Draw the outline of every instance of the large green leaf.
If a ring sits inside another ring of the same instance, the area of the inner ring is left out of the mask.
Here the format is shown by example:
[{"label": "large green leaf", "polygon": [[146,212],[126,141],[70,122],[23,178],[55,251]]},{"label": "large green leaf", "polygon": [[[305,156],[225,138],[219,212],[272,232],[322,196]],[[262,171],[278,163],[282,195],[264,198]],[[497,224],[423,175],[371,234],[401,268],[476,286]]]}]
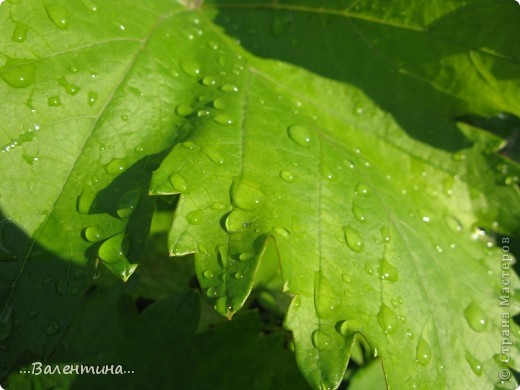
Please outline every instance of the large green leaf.
[{"label": "large green leaf", "polygon": [[[252,287],[267,239],[274,236],[287,292],[296,295],[286,321],[295,334],[296,354],[301,368],[313,387],[336,387],[343,377],[354,335],[363,335],[383,361],[387,383],[393,387],[443,388],[487,388],[498,379],[502,312],[516,314],[517,304],[499,307],[502,252],[480,228],[512,235],[519,233],[518,166],[495,154],[503,141],[485,132],[452,119],[468,113],[485,116],[503,111],[519,115],[520,44],[510,38],[519,34],[519,11],[513,1],[436,3],[423,4],[375,2],[331,1],[324,5],[317,1],[210,3],[187,2],[185,6],[168,1],[100,3],[87,1],[6,1],[0,5],[0,89],[4,113],[0,136],[1,207],[7,219],[0,225],[2,242],[1,303],[1,379],[27,351],[37,356],[51,353],[65,331],[80,294],[92,276],[92,263],[98,257],[124,279],[133,272],[150,217],[150,201],[146,196],[151,171],[175,142],[182,140],[163,161],[150,186],[152,194],[182,194],[170,234],[171,254],[195,253],[197,275],[207,297],[217,310],[230,317],[242,306]],[[504,28],[494,29],[487,21],[500,20]],[[516,289],[516,275],[507,276]]]}]

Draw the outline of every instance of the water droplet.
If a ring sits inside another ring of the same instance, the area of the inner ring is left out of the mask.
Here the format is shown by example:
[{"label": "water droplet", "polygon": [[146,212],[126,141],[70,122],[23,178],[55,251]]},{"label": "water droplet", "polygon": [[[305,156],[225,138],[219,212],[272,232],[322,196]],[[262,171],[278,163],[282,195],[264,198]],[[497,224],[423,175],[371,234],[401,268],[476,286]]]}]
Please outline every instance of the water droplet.
[{"label": "water droplet", "polygon": [[381,229],[381,235],[384,242],[389,242],[390,240],[390,232],[388,227],[384,226]]},{"label": "water droplet", "polygon": [[33,165],[40,160],[39,159],[39,158],[35,156],[29,155],[23,152],[22,157],[29,165]]},{"label": "water droplet", "polygon": [[57,294],[61,296],[65,296],[67,291],[68,285],[68,280],[67,278],[63,278],[55,282],[55,287]]},{"label": "water droplet", "polygon": [[185,59],[181,61],[180,66],[182,70],[183,70],[185,74],[191,77],[196,77],[200,75],[201,73],[201,65],[197,62],[193,60],[189,59]]},{"label": "water droplet", "polygon": [[468,363],[473,372],[478,376],[481,376],[483,371],[482,363],[476,358],[471,354],[468,352],[466,352],[465,356]]},{"label": "water droplet", "polygon": [[349,226],[345,226],[343,229],[344,234],[346,242],[348,247],[355,252],[359,253],[363,250],[364,244],[361,236],[357,230]]},{"label": "water droplet", "polygon": [[456,161],[462,161],[466,160],[466,153],[462,150],[457,152],[452,155],[452,159]]},{"label": "water droplet", "polygon": [[366,263],[364,267],[364,268],[367,273],[367,274],[372,275],[373,275],[373,271],[374,272],[371,264],[370,263]]},{"label": "water droplet", "polygon": [[504,181],[505,184],[507,185],[511,185],[515,184],[519,182],[519,177],[517,176],[507,176]]},{"label": "water droplet", "polygon": [[124,233],[120,233],[116,235],[103,242],[99,248],[98,253],[99,257],[104,261],[108,263],[114,263],[120,261],[126,261],[126,255],[128,251],[129,245],[128,239],[125,237]]},{"label": "water droplet", "polygon": [[355,332],[359,332],[362,328],[362,324],[359,321],[355,320],[345,320],[347,321],[342,321],[339,326],[339,332],[342,336],[346,337],[350,335]]},{"label": "water droplet", "polygon": [[289,231],[286,229],[282,227],[274,227],[272,230],[272,231],[275,235],[284,239],[285,240],[289,240],[291,236]]},{"label": "water droplet", "polygon": [[369,193],[369,189],[367,185],[363,183],[359,183],[356,187],[355,190],[355,194],[358,195],[367,196]]},{"label": "water droplet", "polygon": [[331,339],[327,332],[323,330],[315,330],[312,334],[312,342],[315,348],[321,351],[329,349],[331,345]]},{"label": "water droplet", "polygon": [[87,189],[84,189],[79,196],[78,196],[76,205],[77,209],[77,211],[81,214],[89,214],[91,208],[94,202],[95,198],[95,194],[91,191]]},{"label": "water droplet", "polygon": [[364,211],[359,207],[355,205],[353,205],[352,210],[352,212],[356,219],[360,222],[365,222],[366,220],[364,213]]},{"label": "water droplet", "polygon": [[232,84],[225,84],[220,87],[220,89],[221,91],[226,92],[237,92],[239,91],[238,87]]},{"label": "water droplet", "polygon": [[129,115],[123,114],[120,115],[121,120],[126,121],[124,122],[128,121],[129,117],[127,116]]},{"label": "water droplet", "polygon": [[88,96],[88,104],[91,106],[93,106],[97,100],[98,99],[98,95],[97,92],[93,91],[89,91]]},{"label": "water droplet", "polygon": [[232,118],[228,115],[224,113],[220,113],[218,114],[212,118],[215,122],[224,125],[231,125],[233,122]]},{"label": "water droplet", "polygon": [[231,198],[234,205],[239,208],[246,210],[252,210],[257,209],[260,205],[265,195],[257,188],[253,184],[245,182],[245,181],[239,178],[235,178],[233,182],[231,189]]},{"label": "water droplet", "polygon": [[11,306],[5,306],[0,314],[0,341],[2,341],[8,338],[12,330],[12,310]]},{"label": "water droplet", "polygon": [[468,305],[464,311],[464,315],[468,323],[472,329],[478,332],[481,332],[485,330],[487,326],[487,321],[482,311],[476,303],[473,302]]},{"label": "water droplet", "polygon": [[350,274],[343,274],[342,276],[342,280],[346,283],[351,283],[351,278]]},{"label": "water droplet", "polygon": [[214,278],[214,275],[212,271],[210,270],[204,270],[202,274],[205,279],[210,279]]},{"label": "water droplet", "polygon": [[377,320],[381,328],[385,334],[391,334],[395,333],[397,327],[398,321],[397,317],[393,311],[390,308],[383,304],[377,316]]},{"label": "water droplet", "polygon": [[399,276],[397,268],[390,264],[387,260],[383,258],[378,269],[379,274],[381,279],[384,280],[392,281],[393,282],[397,281]]},{"label": "water droplet", "polygon": [[136,208],[143,192],[139,189],[134,189],[123,194],[117,203],[117,213],[120,218],[124,219],[128,219],[132,215]]},{"label": "water droplet", "polygon": [[220,151],[217,147],[211,146],[206,146],[202,149],[206,155],[214,164],[219,165],[223,165],[225,160],[224,159]]},{"label": "water droplet", "polygon": [[24,63],[19,61],[8,60],[4,66],[0,70],[0,77],[13,88],[24,88],[29,86],[34,83],[35,75],[35,62],[28,62]]},{"label": "water droplet", "polygon": [[447,216],[446,215],[445,220],[448,226],[452,231],[457,232],[457,233],[462,231],[463,229],[462,223],[455,217],[453,216]]},{"label": "water droplet", "polygon": [[104,235],[103,231],[100,227],[96,226],[90,226],[86,228],[85,228],[83,232],[83,234],[86,240],[92,243],[98,242],[102,240]]},{"label": "water droplet", "polygon": [[25,41],[27,34],[28,30],[28,26],[24,24],[20,23],[16,23],[16,26],[12,36],[12,40],[18,43],[21,43]]},{"label": "water droplet", "polygon": [[204,221],[204,214],[202,210],[195,210],[191,212],[186,216],[186,218],[187,222],[192,225],[199,225],[203,223]]},{"label": "water droplet", "polygon": [[304,147],[308,147],[311,142],[311,131],[307,128],[303,126],[297,125],[293,125],[288,128],[288,134],[291,140],[297,144]]},{"label": "water droplet", "polygon": [[188,189],[188,185],[184,177],[179,174],[176,173],[169,176],[169,180],[175,191],[179,192],[180,193],[184,192]]},{"label": "water droplet", "polygon": [[46,335],[52,336],[58,334],[60,330],[60,327],[57,321],[51,321],[51,322],[48,327],[46,333],[48,334]]},{"label": "water droplet", "polygon": [[431,350],[429,345],[428,342],[421,337],[418,342],[416,350],[416,360],[419,364],[423,365],[427,365],[431,360]]},{"label": "water droplet", "polygon": [[88,10],[93,12],[97,11],[97,5],[91,0],[81,0],[81,1]]},{"label": "water droplet", "polygon": [[195,111],[191,105],[185,103],[181,103],[183,104],[179,104],[176,108],[176,114],[182,117],[185,117],[192,114]]},{"label": "water droplet", "polygon": [[80,88],[77,86],[73,84],[69,83],[63,78],[62,78],[58,80],[58,83],[65,89],[66,93],[73,96],[75,95],[79,92]]},{"label": "water droplet", "polygon": [[233,275],[235,279],[240,280],[244,278],[244,274],[241,272],[237,272]]},{"label": "water droplet", "polygon": [[219,298],[218,298],[215,305],[215,309],[219,312],[228,314],[233,311],[233,307],[232,303],[230,299],[226,297],[221,297]]},{"label": "water droplet", "polygon": [[202,80],[202,84],[206,86],[215,86],[217,82],[217,81],[214,77],[210,76],[205,76]]},{"label": "water droplet", "polygon": [[48,106],[55,107],[61,106],[60,96],[52,96],[48,98]]},{"label": "water droplet", "polygon": [[395,307],[396,307],[402,304],[403,302],[403,298],[401,297],[393,297],[391,301],[392,305]]},{"label": "water droplet", "polygon": [[254,253],[248,252],[244,252],[239,255],[239,260],[243,262],[247,261],[254,257]]},{"label": "water droplet", "polygon": [[321,165],[320,163],[320,172],[323,177],[329,180],[334,180],[335,178],[333,171],[326,165],[322,163]]},{"label": "water droplet", "polygon": [[227,208],[225,204],[220,202],[215,202],[211,205],[211,209],[217,211],[223,211]]},{"label": "water droplet", "polygon": [[49,2],[45,2],[44,5],[45,10],[49,18],[55,26],[61,29],[66,29],[69,23],[68,20],[68,13],[66,8],[61,5]]},{"label": "water droplet", "polygon": [[213,106],[217,109],[221,109],[221,110],[226,108],[226,104],[224,100],[222,98],[218,98],[213,102]]},{"label": "water droplet", "polygon": [[249,230],[251,226],[251,217],[250,213],[244,211],[239,209],[235,209],[230,213],[226,219],[225,223],[226,229],[229,233],[238,233],[245,232]]},{"label": "water droplet", "polygon": [[112,175],[116,175],[122,173],[125,169],[126,167],[123,161],[119,159],[113,159],[105,166],[105,170],[108,174]]},{"label": "water droplet", "polygon": [[285,181],[288,183],[290,183],[294,182],[295,178],[294,176],[291,172],[284,170],[283,169],[280,173],[280,177]]}]

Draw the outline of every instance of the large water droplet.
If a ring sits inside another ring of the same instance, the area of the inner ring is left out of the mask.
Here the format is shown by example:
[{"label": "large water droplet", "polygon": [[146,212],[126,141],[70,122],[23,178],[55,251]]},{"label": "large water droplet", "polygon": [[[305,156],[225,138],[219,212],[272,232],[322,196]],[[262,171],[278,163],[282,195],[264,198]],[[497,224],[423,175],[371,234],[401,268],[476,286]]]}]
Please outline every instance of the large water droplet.
[{"label": "large water droplet", "polygon": [[465,356],[468,363],[473,372],[478,376],[481,376],[483,371],[482,363],[476,358],[471,354],[468,352],[466,352]]},{"label": "large water droplet", "polygon": [[125,261],[129,246],[128,240],[122,232],[112,237],[102,243],[98,251],[99,257],[104,261],[108,263],[114,263],[120,261]]},{"label": "large water droplet", "polygon": [[399,276],[397,268],[390,264],[387,260],[383,258],[380,263],[378,270],[380,277],[382,280],[386,280],[394,282],[397,281]]},{"label": "large water droplet", "polygon": [[317,329],[319,330],[315,330],[312,334],[312,342],[315,348],[321,351],[329,349],[331,346],[331,337],[326,331]]},{"label": "large water droplet", "polygon": [[464,315],[467,321],[471,328],[478,332],[484,331],[487,325],[487,321],[482,311],[476,303],[472,302],[472,303],[468,305],[464,311]]},{"label": "large water droplet", "polygon": [[257,209],[260,205],[265,195],[256,187],[252,184],[246,182],[237,177],[233,182],[231,189],[231,197],[232,201],[236,207],[246,210],[252,210]]},{"label": "large water droplet", "polygon": [[198,77],[201,73],[201,67],[200,63],[190,59],[185,59],[181,61],[180,66],[184,73],[191,77]]},{"label": "large water droplet", "polygon": [[11,306],[5,306],[0,314],[0,341],[2,341],[9,337],[10,334],[12,330],[12,310]]},{"label": "large water droplet", "polygon": [[79,196],[78,196],[76,205],[77,209],[77,211],[81,214],[89,214],[91,208],[94,202],[95,198],[95,194],[91,191],[87,189],[84,189]]},{"label": "large water droplet", "polygon": [[20,23],[16,23],[16,26],[12,36],[12,40],[18,43],[21,43],[25,41],[27,34],[28,30],[28,26],[24,24]]},{"label": "large water droplet", "polygon": [[226,219],[225,223],[226,229],[229,233],[236,233],[245,232],[249,230],[251,226],[251,214],[242,210],[236,209],[230,213]]},{"label": "large water droplet", "polygon": [[385,334],[391,334],[395,333],[397,327],[398,321],[397,317],[393,311],[387,306],[383,304],[377,316],[377,320],[381,328]]},{"label": "large water droplet", "polygon": [[34,83],[35,75],[35,62],[17,62],[8,60],[6,64],[0,70],[0,77],[9,85],[14,88],[24,88],[29,86]]},{"label": "large water droplet", "polygon": [[190,211],[186,217],[187,222],[192,225],[199,225],[203,223],[204,221],[204,214],[203,210],[195,210],[191,212]]},{"label": "large water droplet", "polygon": [[343,229],[344,234],[346,242],[348,247],[355,252],[359,252],[358,253],[362,251],[364,246],[363,240],[361,236],[358,231],[350,226],[345,226]]},{"label": "large water droplet", "polygon": [[61,29],[66,29],[69,23],[68,18],[68,13],[66,8],[59,4],[54,3],[49,1],[44,4],[45,10],[49,18],[55,26]]},{"label": "large water droplet", "polygon": [[188,189],[188,185],[184,177],[177,173],[173,174],[169,177],[169,180],[175,191],[179,192],[180,193],[184,192]]},{"label": "large water droplet", "polygon": [[117,203],[117,213],[120,218],[124,219],[128,219],[133,213],[137,207],[137,206],[142,194],[140,189],[134,189],[123,194]]},{"label": "large water droplet", "polygon": [[104,235],[103,231],[100,227],[96,226],[91,226],[84,229],[83,234],[86,240],[92,243],[98,242],[102,240]]},{"label": "large water droplet", "polygon": [[291,140],[292,140],[299,145],[305,147],[309,146],[311,142],[312,137],[311,131],[307,128],[303,126],[297,125],[293,125],[288,128],[288,134]]},{"label": "large water droplet", "polygon": [[46,330],[47,335],[52,336],[58,334],[60,330],[60,327],[57,321],[51,321],[49,325],[48,324],[47,332]]},{"label": "large water droplet", "polygon": [[423,365],[427,365],[431,360],[431,350],[429,345],[428,342],[421,337],[418,342],[416,350],[416,360],[419,364]]}]

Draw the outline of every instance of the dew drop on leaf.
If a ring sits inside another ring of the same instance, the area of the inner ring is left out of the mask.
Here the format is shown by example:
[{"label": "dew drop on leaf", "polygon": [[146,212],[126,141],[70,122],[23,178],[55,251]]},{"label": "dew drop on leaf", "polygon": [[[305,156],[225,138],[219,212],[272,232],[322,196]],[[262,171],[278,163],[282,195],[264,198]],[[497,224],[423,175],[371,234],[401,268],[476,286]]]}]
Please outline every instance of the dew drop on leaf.
[{"label": "dew drop on leaf", "polygon": [[245,182],[237,177],[233,182],[231,190],[231,199],[234,205],[239,208],[246,210],[252,210],[257,209],[260,205],[265,195],[257,188],[253,185]]},{"label": "dew drop on leaf", "polygon": [[384,242],[390,242],[390,231],[388,227],[384,226],[381,229],[381,236]]},{"label": "dew drop on leaf", "polygon": [[292,141],[301,146],[306,147],[310,146],[311,140],[311,133],[309,129],[303,126],[297,125],[293,125],[288,128],[288,135]]},{"label": "dew drop on leaf", "polygon": [[243,262],[250,260],[252,257],[253,259],[254,254],[249,252],[244,252],[239,255],[239,260]]},{"label": "dew drop on leaf", "polygon": [[91,106],[93,106],[97,100],[98,99],[98,95],[97,92],[93,91],[89,91],[88,96],[88,104]]},{"label": "dew drop on leaf", "polygon": [[132,215],[136,208],[141,197],[141,189],[134,189],[123,194],[119,199],[117,203],[117,213],[120,218],[124,219],[128,219]]},{"label": "dew drop on leaf", "polygon": [[199,225],[203,223],[204,219],[204,214],[202,210],[195,210],[191,212],[186,216],[186,218],[187,222],[192,225]]},{"label": "dew drop on leaf", "polygon": [[418,342],[416,349],[416,360],[419,364],[423,365],[427,365],[431,360],[431,350],[429,345],[428,342],[421,337]]},{"label": "dew drop on leaf", "polygon": [[225,84],[220,87],[220,89],[221,91],[226,92],[238,92],[239,90],[237,86],[232,84]]},{"label": "dew drop on leaf", "polygon": [[243,279],[244,275],[242,272],[237,272],[233,275],[235,279],[239,280]]},{"label": "dew drop on leaf", "polygon": [[205,76],[202,80],[202,84],[206,86],[214,86],[217,84],[217,80],[214,77],[210,76]]},{"label": "dew drop on leaf", "polygon": [[380,263],[378,270],[379,275],[382,280],[386,280],[394,282],[397,281],[399,276],[397,268],[390,264],[387,260],[383,258]]},{"label": "dew drop on leaf", "polygon": [[79,92],[80,88],[77,86],[73,84],[69,83],[63,78],[62,78],[58,80],[58,83],[64,88],[66,93],[73,96],[77,94]]},{"label": "dew drop on leaf", "polygon": [[12,330],[12,310],[11,306],[5,306],[1,312],[0,313],[0,341],[2,341],[9,337],[10,334]]},{"label": "dew drop on leaf", "polygon": [[203,148],[204,152],[211,162],[215,164],[220,166],[224,164],[224,159],[220,151],[217,147],[209,145]]},{"label": "dew drop on leaf", "polygon": [[395,333],[397,327],[398,321],[396,314],[387,306],[383,303],[377,316],[377,320],[381,328],[385,334],[391,334]]},{"label": "dew drop on leaf", "polygon": [[175,111],[177,115],[181,117],[185,117],[193,113],[194,111],[193,107],[189,104],[185,103],[182,103],[177,106]]},{"label": "dew drop on leaf", "polygon": [[69,24],[68,17],[68,13],[66,9],[61,5],[53,3],[55,2],[46,1],[44,5],[45,10],[49,18],[55,26],[61,29],[66,29]]},{"label": "dew drop on leaf", "polygon": [[368,275],[373,275],[374,272],[373,269],[372,265],[370,263],[366,263],[364,267],[364,268]]},{"label": "dew drop on leaf", "polygon": [[0,77],[9,85],[14,88],[24,88],[29,86],[34,83],[35,75],[35,67],[34,62],[20,63],[16,63],[12,61],[8,61],[0,70]]},{"label": "dew drop on leaf", "polygon": [[188,185],[184,177],[179,174],[176,173],[169,176],[169,181],[173,187],[175,191],[182,192],[184,192],[188,189]]},{"label": "dew drop on leaf", "polygon": [[60,96],[50,96],[52,97],[48,97],[48,106],[52,107],[56,107],[61,106],[61,103]]},{"label": "dew drop on leaf", "polygon": [[202,276],[206,279],[210,279],[214,278],[214,275],[212,271],[210,270],[205,270],[204,272],[203,270]]},{"label": "dew drop on leaf", "polygon": [[282,227],[274,227],[272,230],[275,235],[284,239],[285,240],[289,240],[291,236],[289,231],[286,229]]},{"label": "dew drop on leaf", "polygon": [[347,245],[352,251],[357,252],[357,253],[362,252],[364,245],[363,240],[359,232],[355,229],[350,226],[345,226],[343,229],[344,234]]},{"label": "dew drop on leaf", "polygon": [[15,42],[20,43],[24,42],[26,38],[28,30],[28,26],[24,24],[20,23],[16,23],[16,26],[12,36],[12,40]]},{"label": "dew drop on leaf", "polygon": [[464,316],[471,328],[477,332],[481,332],[485,330],[487,325],[487,321],[482,311],[476,303],[473,302],[468,305],[464,311]]},{"label": "dew drop on leaf", "polygon": [[359,183],[356,187],[355,189],[355,193],[356,195],[367,196],[369,193],[369,189],[367,185],[363,183]]},{"label": "dew drop on leaf", "polygon": [[121,173],[126,169],[125,165],[123,161],[119,159],[113,159],[105,166],[105,170],[108,174],[112,175],[116,175]]},{"label": "dew drop on leaf", "polygon": [[90,226],[86,228],[85,228],[83,232],[84,238],[89,242],[93,243],[101,241],[103,238],[104,233],[102,229],[100,227],[96,226]]},{"label": "dew drop on leaf", "polygon": [[226,205],[223,203],[219,202],[215,202],[211,204],[211,209],[217,211],[222,211],[226,210]]},{"label": "dew drop on leaf", "polygon": [[478,376],[481,376],[483,370],[482,363],[470,353],[466,351],[465,356],[466,360],[470,366],[471,370]]},{"label": "dew drop on leaf", "polygon": [[462,223],[455,217],[453,216],[447,216],[446,215],[445,220],[449,228],[453,231],[458,233],[462,231],[463,229]]},{"label": "dew drop on leaf", "polygon": [[360,322],[356,320],[345,320],[340,323],[338,329],[340,334],[345,337],[350,335],[355,332],[357,332],[361,330],[362,326]]},{"label": "dew drop on leaf", "polygon": [[280,178],[285,181],[285,182],[290,183],[294,182],[295,178],[293,174],[289,171],[285,170],[282,170],[280,173]]},{"label": "dew drop on leaf", "polygon": [[60,327],[57,321],[51,321],[49,325],[48,324],[47,332],[46,330],[47,335],[52,336],[58,334],[59,330],[60,332]]},{"label": "dew drop on leaf", "polygon": [[233,122],[232,118],[227,114],[223,113],[220,113],[218,114],[212,118],[215,122],[224,125],[231,125]]},{"label": "dew drop on leaf", "polygon": [[193,60],[187,59],[185,59],[180,62],[180,66],[184,73],[189,76],[192,77],[198,77],[201,73],[201,64]]},{"label": "dew drop on leaf", "polygon": [[83,190],[78,197],[77,200],[76,204],[77,210],[80,214],[89,214],[90,210],[95,199],[95,194],[91,191],[87,189],[83,189]]},{"label": "dew drop on leaf", "polygon": [[328,333],[323,330],[315,330],[312,334],[312,343],[316,349],[320,350],[321,351],[329,349],[331,346],[331,339]]},{"label": "dew drop on leaf", "polygon": [[91,0],[81,0],[81,1],[86,8],[90,11],[94,12],[97,11],[97,5]]},{"label": "dew drop on leaf", "polygon": [[225,222],[226,230],[230,233],[236,233],[245,232],[249,230],[251,225],[251,219],[250,214],[244,211],[239,209],[235,209],[228,215]]},{"label": "dew drop on leaf", "polygon": [[57,294],[61,296],[65,296],[67,291],[68,283],[68,279],[66,278],[62,278],[55,283],[55,287]]},{"label": "dew drop on leaf", "polygon": [[352,210],[352,212],[355,218],[360,222],[365,222],[366,218],[365,219],[365,214],[364,212],[359,206],[353,205]]},{"label": "dew drop on leaf", "polygon": [[116,235],[103,242],[99,248],[98,253],[99,257],[104,261],[108,263],[113,263],[126,260],[126,256],[129,246],[128,240],[122,232]]},{"label": "dew drop on leaf", "polygon": [[213,102],[213,106],[217,109],[219,109],[221,110],[226,108],[226,104],[223,98],[218,98]]}]

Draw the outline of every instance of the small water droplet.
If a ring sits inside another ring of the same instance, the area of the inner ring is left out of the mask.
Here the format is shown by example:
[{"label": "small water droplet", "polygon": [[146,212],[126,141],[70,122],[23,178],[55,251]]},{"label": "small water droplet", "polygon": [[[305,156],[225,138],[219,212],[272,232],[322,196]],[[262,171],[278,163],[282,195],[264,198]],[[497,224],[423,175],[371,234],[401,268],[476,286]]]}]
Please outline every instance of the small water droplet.
[{"label": "small water droplet", "polygon": [[125,169],[126,167],[123,161],[119,159],[113,159],[105,166],[105,170],[108,174],[112,175],[116,175],[122,173]]},{"label": "small water droplet", "polygon": [[81,0],[81,1],[84,5],[89,11],[93,12],[97,11],[97,5],[91,0]]},{"label": "small water droplet", "polygon": [[342,279],[346,284],[351,283],[351,275],[349,274],[344,274],[342,275]]},{"label": "small water droplet", "polygon": [[243,262],[247,261],[254,257],[254,253],[248,252],[244,252],[239,255],[239,260]]},{"label": "small water droplet", "polygon": [[250,213],[244,211],[239,209],[235,209],[228,215],[225,222],[226,230],[230,233],[238,233],[245,232],[249,230],[251,226],[251,217]]},{"label": "small water droplet", "polygon": [[391,334],[395,333],[397,327],[398,321],[396,314],[387,306],[383,304],[377,316],[377,320],[381,328],[385,334]]},{"label": "small water droplet", "polygon": [[68,280],[67,278],[63,278],[55,282],[55,287],[57,294],[61,296],[65,296],[67,291],[68,285]]},{"label": "small water droplet", "polygon": [[27,153],[23,153],[22,156],[22,157],[29,165],[33,165],[37,162],[39,161],[39,157],[26,154]]},{"label": "small water droplet", "polygon": [[102,240],[104,235],[103,231],[100,227],[96,226],[90,226],[86,228],[85,228],[83,232],[83,234],[86,240],[92,243],[98,242]]},{"label": "small water droplet", "polygon": [[52,23],[56,26],[61,29],[66,29],[69,23],[68,18],[68,12],[66,8],[62,5],[58,4],[49,1],[44,3],[44,7],[47,14]]},{"label": "small water droplet", "polygon": [[230,125],[233,123],[233,119],[227,114],[223,113],[219,113],[212,118],[214,122],[224,125]]},{"label": "small water droplet", "polygon": [[202,80],[202,84],[206,86],[214,86],[217,84],[217,80],[214,77],[210,76],[205,76]]},{"label": "small water droplet", "polygon": [[123,194],[117,203],[117,213],[120,218],[124,219],[128,219],[133,213],[137,207],[139,201],[143,192],[139,189],[134,189]]},{"label": "small water droplet", "polygon": [[179,104],[176,108],[176,114],[182,117],[185,117],[192,114],[195,110],[193,108],[190,104],[182,103],[183,104]]},{"label": "small water droplet", "polygon": [[367,273],[367,274],[372,275],[373,275],[373,271],[374,272],[371,264],[370,263],[366,263],[364,267],[364,268]]},{"label": "small water droplet", "polygon": [[66,93],[73,96],[77,94],[80,90],[81,89],[77,86],[73,84],[69,83],[63,78],[62,78],[58,80],[58,83],[65,89]]},{"label": "small water droplet", "polygon": [[465,356],[468,363],[473,372],[478,376],[481,376],[483,371],[482,363],[470,353],[466,352]]},{"label": "small water droplet", "polygon": [[121,120],[126,121],[124,122],[128,121],[129,117],[127,116],[129,115],[123,114],[120,115]]},{"label": "small water droplet", "polygon": [[295,178],[293,174],[289,171],[283,170],[280,173],[280,178],[285,181],[285,182],[290,183],[294,182]]},{"label": "small water droplet", "polygon": [[419,364],[423,365],[427,365],[431,360],[431,351],[430,347],[428,343],[425,339],[421,337],[418,342],[416,349],[416,360]]},{"label": "small water droplet", "polygon": [[355,193],[356,195],[367,196],[369,193],[369,189],[367,185],[363,183],[359,183],[356,187],[355,189]]},{"label": "small water droplet", "polygon": [[84,189],[78,197],[77,200],[76,204],[77,210],[80,214],[89,214],[91,208],[94,202],[95,198],[95,194],[91,191],[87,189]]},{"label": "small water droplet", "polygon": [[391,301],[392,305],[395,307],[396,307],[402,304],[403,302],[403,298],[401,297],[393,297]]},{"label": "small water droplet", "polygon": [[213,102],[213,106],[217,109],[219,109],[221,110],[226,108],[226,104],[223,98],[218,98]]},{"label": "small water droplet", "polygon": [[378,270],[380,277],[382,280],[386,280],[394,282],[397,281],[399,276],[397,268],[390,264],[387,260],[383,258],[380,263]]},{"label": "small water droplet", "polygon": [[288,128],[288,134],[291,140],[297,144],[304,147],[308,147],[311,142],[311,131],[307,128],[303,126],[297,125],[293,125]]},{"label": "small water droplet", "polygon": [[246,210],[253,210],[258,208],[262,202],[264,195],[257,187],[250,183],[246,182],[239,178],[235,178],[233,182],[231,190],[231,198],[234,205],[239,208]]},{"label": "small water droplet", "polygon": [[180,66],[182,70],[183,70],[185,74],[191,77],[198,77],[201,73],[201,67],[200,63],[190,59],[185,59],[181,61]]},{"label": "small water droplet", "polygon": [[241,272],[237,272],[233,275],[235,279],[240,280],[244,278],[244,274]]},{"label": "small water droplet", "polygon": [[315,348],[321,351],[329,349],[331,346],[331,339],[329,335],[326,331],[322,330],[315,330],[312,334],[312,342]]},{"label": "small water droplet", "polygon": [[98,253],[99,257],[104,261],[108,263],[114,263],[120,261],[126,261],[126,255],[128,251],[129,245],[129,240],[125,237],[124,233],[120,233],[116,235],[103,242],[99,248]]},{"label": "small water droplet", "polygon": [[204,214],[202,210],[195,210],[191,212],[186,216],[186,218],[187,222],[192,225],[199,225],[203,223],[204,221]]},{"label": "small water droplet", "polygon": [[384,226],[381,229],[381,235],[384,242],[389,242],[390,240],[390,232],[388,227]]},{"label": "small water droplet", "polygon": [[211,204],[211,209],[217,211],[223,211],[227,208],[225,204],[220,202],[215,202]]},{"label": "small water droplet", "polygon": [[457,233],[462,231],[463,229],[462,223],[455,217],[453,216],[447,216],[446,215],[445,220],[448,226],[452,231],[457,232]]},{"label": "small water droplet", "polygon": [[282,227],[274,227],[272,230],[275,235],[284,239],[285,240],[289,240],[291,236],[289,231],[286,229]]},{"label": "small water droplet", "polygon": [[360,222],[365,222],[366,220],[364,213],[364,212],[361,208],[356,205],[353,205],[352,210],[352,212],[356,219]]},{"label": "small water droplet", "polygon": [[364,245],[363,240],[361,236],[358,231],[350,226],[345,226],[343,229],[344,234],[347,245],[350,249],[357,253],[362,252]]},{"label": "small water droplet", "polygon": [[237,86],[232,84],[225,84],[220,87],[220,89],[221,91],[226,92],[238,92],[239,90]]},{"label": "small water droplet", "polygon": [[16,26],[12,36],[12,40],[18,43],[21,43],[25,41],[27,34],[28,30],[28,26],[24,24],[20,23],[16,23]]},{"label": "small water droplet", "polygon": [[204,270],[202,274],[205,279],[210,279],[214,278],[214,275],[212,271],[210,270]]},{"label": "small water droplet", "polygon": [[478,332],[481,332],[485,330],[487,326],[487,321],[482,311],[476,303],[473,302],[468,305],[464,311],[465,318],[472,329]]},{"label": "small water droplet", "polygon": [[52,96],[48,98],[48,106],[55,107],[61,106],[60,96]]},{"label": "small water droplet", "polygon": [[203,150],[206,155],[210,160],[210,161],[219,166],[223,165],[225,160],[224,159],[220,151],[217,147],[209,145],[203,148]]},{"label": "small water droplet", "polygon": [[457,152],[452,155],[452,159],[456,161],[462,161],[466,160],[466,153],[462,150]]},{"label": "small water droplet", "polygon": [[98,99],[98,95],[97,92],[93,91],[89,91],[88,96],[88,104],[91,106],[93,106],[97,100]]},{"label": "small water droplet", "polygon": [[180,193],[184,192],[188,189],[188,185],[184,177],[179,174],[176,173],[169,176],[169,180],[175,191],[179,192]]},{"label": "small water droplet", "polygon": [[9,85],[14,88],[25,88],[29,86],[34,83],[35,75],[35,62],[23,62],[8,60],[4,66],[0,70],[0,77]]},{"label": "small water droplet", "polygon": [[353,333],[358,332],[362,329],[362,325],[359,321],[355,320],[345,320],[347,321],[342,321],[339,326],[339,332],[342,336],[346,337],[352,334]]},{"label": "small water droplet", "polygon": [[51,321],[49,325],[48,324],[47,332],[46,330],[47,335],[52,336],[58,334],[60,330],[60,327],[57,321]]}]

